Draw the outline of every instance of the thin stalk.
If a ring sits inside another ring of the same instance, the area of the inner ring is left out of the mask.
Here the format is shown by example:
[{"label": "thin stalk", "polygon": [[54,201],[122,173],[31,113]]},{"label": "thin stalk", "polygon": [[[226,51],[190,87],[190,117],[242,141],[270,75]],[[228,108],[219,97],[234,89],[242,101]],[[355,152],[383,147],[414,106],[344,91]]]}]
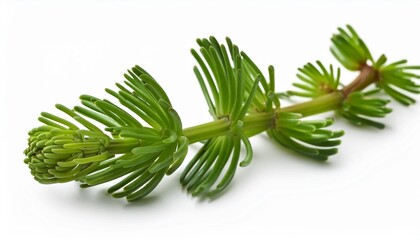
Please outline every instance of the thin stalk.
[{"label": "thin stalk", "polygon": [[[278,110],[281,112],[288,112],[299,113],[305,116],[309,116],[337,109],[339,107],[349,94],[355,91],[360,91],[376,81],[378,77],[374,69],[367,65],[361,67],[359,76],[352,82],[348,85],[344,87],[341,91],[333,92],[323,96],[315,98],[309,101],[281,108]],[[193,143],[224,135],[229,134],[230,130],[231,122],[228,118],[223,118],[218,120],[187,128],[183,130],[184,136],[188,138],[190,143]],[[266,112],[260,113],[256,112],[245,116],[243,130],[247,136],[252,136],[267,130],[271,128],[275,127],[275,116],[274,112]]]},{"label": "thin stalk", "polygon": [[192,127],[184,129],[183,130],[183,135],[188,138],[189,142],[189,143],[193,143],[202,141],[215,137],[225,135],[229,132],[230,126],[230,122],[228,118],[225,117],[214,121],[202,124]]},{"label": "thin stalk", "polygon": [[288,112],[299,113],[304,116],[308,116],[317,114],[333,110],[339,107],[344,99],[344,96],[342,92],[333,92],[326,95],[318,97],[312,100],[305,102],[282,108],[278,111],[283,112]]},{"label": "thin stalk", "polygon": [[[210,122],[184,129],[183,132],[184,136],[188,138],[190,144],[193,143],[202,141],[216,137],[225,135],[230,132],[231,122],[228,118],[224,117],[224,118]],[[262,132],[274,126],[274,113],[255,113],[245,116],[243,129],[246,135],[248,133],[253,133],[252,135]]]}]

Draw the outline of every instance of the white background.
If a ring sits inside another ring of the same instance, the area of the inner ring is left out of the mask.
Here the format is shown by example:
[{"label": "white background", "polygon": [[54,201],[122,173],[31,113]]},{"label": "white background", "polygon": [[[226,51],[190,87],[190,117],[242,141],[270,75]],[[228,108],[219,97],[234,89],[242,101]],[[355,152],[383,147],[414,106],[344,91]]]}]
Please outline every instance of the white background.
[{"label": "white background", "polygon": [[[178,172],[166,178],[148,198],[132,204],[106,196],[106,185],[82,190],[74,183],[42,186],[33,180],[23,162],[23,151],[26,145],[27,131],[38,125],[37,118],[41,110],[55,113],[54,104],[59,102],[69,106],[78,104],[78,95],[85,93],[103,97],[103,89],[123,80],[122,73],[137,63],[148,70],[164,86],[186,127],[211,120],[192,70],[194,63],[188,49],[196,47],[195,38],[213,35],[221,39],[228,35],[264,69],[270,64],[275,65],[278,91],[289,90],[297,68],[309,61],[319,60],[339,66],[328,51],[330,37],[337,27],[352,24],[370,48],[375,58],[384,52],[392,61],[407,58],[411,64],[420,64],[420,3],[415,1],[261,1],[67,1],[0,1],[0,81],[1,85],[0,190],[0,239],[7,239],[25,236],[31,239],[68,239],[92,237],[99,239],[117,238],[152,239],[167,238],[204,239],[243,237],[281,239],[420,239],[420,163],[418,155],[420,127],[420,106],[403,107],[392,103],[394,111],[383,121],[388,125],[384,131],[355,127],[339,118],[333,128],[346,130],[339,154],[334,156],[325,164],[316,163],[277,146],[264,136],[252,138],[255,154],[251,165],[238,171],[230,188],[219,199],[212,201],[200,201],[191,197],[181,189],[178,179],[184,164]],[[349,82],[356,74],[343,71],[343,82]],[[198,147],[191,146],[189,159]]]}]

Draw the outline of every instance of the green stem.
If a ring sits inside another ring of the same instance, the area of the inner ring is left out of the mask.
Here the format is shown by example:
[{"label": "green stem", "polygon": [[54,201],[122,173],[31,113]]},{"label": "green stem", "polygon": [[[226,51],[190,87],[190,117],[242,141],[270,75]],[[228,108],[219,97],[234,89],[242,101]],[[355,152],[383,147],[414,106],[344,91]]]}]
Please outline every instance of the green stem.
[{"label": "green stem", "polygon": [[[184,136],[188,138],[190,144],[193,143],[203,141],[211,138],[225,135],[230,132],[231,122],[228,118],[223,118],[218,120],[217,120],[192,127],[184,129],[183,132]],[[246,135],[254,135],[262,132],[274,126],[274,112],[269,113],[265,112],[263,113],[253,113],[246,116],[243,121],[244,123],[243,130]]]},{"label": "green stem", "polygon": [[187,128],[183,130],[183,135],[188,138],[189,142],[192,143],[198,142],[215,137],[227,134],[229,132],[230,126],[230,122],[227,118],[224,118],[210,122],[198,125],[193,127]]},{"label": "green stem", "polygon": [[[343,88],[341,91],[336,91],[309,101],[285,107],[279,109],[280,112],[288,112],[299,113],[304,116],[308,116],[317,114],[337,109],[351,92],[362,90],[377,80],[377,75],[375,70],[371,66],[365,65],[361,67],[359,76],[351,83]],[[206,140],[212,138],[225,135],[230,133],[231,121],[227,118],[223,118],[218,120],[187,128],[183,130],[183,134],[189,139],[190,143],[193,143]],[[268,129],[275,127],[275,115],[273,111],[272,112],[252,113],[246,116],[243,121],[244,123],[243,130],[247,136],[252,136],[267,130]]]},{"label": "green stem", "polygon": [[344,99],[344,96],[342,92],[333,92],[306,102],[301,103],[286,107],[280,109],[280,112],[288,112],[299,113],[304,116],[308,116],[317,114],[332,110],[333,110],[339,107]]}]

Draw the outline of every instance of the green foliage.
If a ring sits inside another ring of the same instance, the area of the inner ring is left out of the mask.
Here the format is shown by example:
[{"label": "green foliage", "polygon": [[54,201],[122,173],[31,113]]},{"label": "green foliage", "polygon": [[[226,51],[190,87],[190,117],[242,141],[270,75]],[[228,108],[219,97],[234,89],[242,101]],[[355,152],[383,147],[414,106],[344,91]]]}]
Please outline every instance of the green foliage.
[{"label": "green foliage", "polygon": [[334,56],[343,66],[349,70],[354,71],[360,70],[363,65],[366,65],[368,60],[373,61],[372,57],[369,50],[363,41],[358,35],[354,29],[349,25],[347,25],[347,31],[341,28],[338,28],[338,34],[334,34],[331,39],[332,43],[330,50]]},{"label": "green foliage", "polygon": [[414,80],[420,79],[420,75],[416,74],[411,71],[416,70],[420,70],[420,66],[414,66],[406,65],[407,60],[402,60],[386,65],[387,58],[383,54],[373,66],[378,73],[379,77],[378,83],[378,87],[382,88],[385,92],[397,101],[404,105],[410,105],[416,103],[416,101],[406,93],[420,94],[420,85],[415,83]]},{"label": "green foliage", "polygon": [[[213,36],[208,39],[201,39],[197,40],[200,47],[200,51],[204,60],[200,56],[194,49],[191,50],[206,78],[206,83],[197,67],[193,67],[196,75],[213,117],[216,119],[225,119],[230,122],[229,130],[226,135],[208,139],[193,159],[187,166],[181,177],[181,182],[193,195],[212,196],[216,195],[226,188],[234,176],[238,164],[243,167],[248,165],[251,161],[253,153],[251,145],[248,138],[243,130],[243,121],[251,106],[256,106],[254,99],[257,94],[262,97],[262,92],[259,86],[261,79],[260,75],[256,74],[254,79],[250,80],[251,76],[244,78],[243,69],[243,62],[237,46],[227,39],[227,43],[229,48],[229,55],[224,44],[219,44]],[[239,163],[241,143],[245,146],[246,154],[245,158]],[[223,177],[220,176],[225,168],[225,172]],[[218,182],[216,188],[212,187]]]},{"label": "green foliage", "polygon": [[[243,121],[239,121],[230,128],[230,133],[225,136],[218,137],[207,140],[196,155],[188,164],[182,174],[180,180],[182,185],[194,196],[203,196],[212,197],[221,193],[229,184],[232,180],[236,171],[238,164],[242,167],[249,165],[252,159],[253,151],[248,138],[243,133]],[[246,155],[240,162],[241,142],[245,145]]]},{"label": "green foliage", "polygon": [[[128,201],[139,199],[150,193],[159,183],[166,174],[170,174],[180,166],[188,151],[188,139],[182,135],[182,125],[178,115],[172,107],[166,94],[160,86],[148,73],[137,65],[125,75],[126,79],[125,86],[117,83],[118,92],[109,89],[105,90],[120,101],[122,105],[133,113],[128,112],[122,108],[107,100],[101,100],[93,96],[83,95],[80,98],[84,107],[76,106],[74,111],[60,105],[56,107],[83,125],[88,130],[80,130],[77,126],[66,120],[47,113],[42,113],[40,121],[47,125],[38,128],[30,132],[29,147],[25,152],[27,156],[26,162],[31,169],[35,179],[43,183],[52,183],[79,180],[84,188],[123,178],[107,190],[115,197],[126,197]],[[106,130],[110,132],[112,136],[108,136],[93,123],[80,115],[104,125]],[[136,117],[140,118],[150,126],[145,126]]]},{"label": "green foliage", "polygon": [[336,138],[340,137],[345,133],[342,131],[333,131],[325,129],[325,128],[333,124],[333,119],[319,120],[302,120],[302,115],[297,113],[291,113],[278,111],[276,115],[276,128],[267,130],[268,135],[278,143],[285,147],[310,158],[323,161],[328,159],[328,157],[337,153],[337,146],[342,142]]},{"label": "green foliage", "polygon": [[[108,101],[91,97],[81,96],[82,102],[87,108],[79,107],[75,110],[88,115],[100,122],[105,115],[110,118],[118,124],[109,125],[106,129],[119,139],[135,139],[142,144],[137,147],[128,149],[121,155],[109,162],[105,162],[98,171],[81,179],[82,187],[88,187],[104,183],[125,176],[119,182],[108,189],[108,193],[117,198],[126,197],[128,201],[139,199],[147,195],[156,187],[166,174],[170,174],[180,166],[187,153],[189,140],[182,135],[182,125],[178,115],[172,107],[166,94],[153,78],[144,70],[137,66],[125,75],[127,88],[119,84],[116,84],[119,89],[118,93],[108,89],[107,92],[117,98],[121,104],[130,110],[152,127],[145,127],[122,109]],[[116,147],[124,147],[124,143],[122,143]]]},{"label": "green foliage", "polygon": [[[420,78],[420,75],[413,73],[412,70],[420,70],[420,66],[412,66],[406,65],[406,60],[399,61],[386,65],[387,59],[384,54],[376,61],[374,61],[367,46],[351,26],[347,25],[347,31],[342,28],[338,28],[338,34],[333,34],[332,41],[331,52],[342,65],[349,70],[354,71],[364,68],[370,69],[369,79],[356,79],[356,81],[369,81],[376,84],[376,85],[397,101],[405,105],[415,104],[415,100],[407,94],[412,93],[416,94],[420,93],[420,85],[416,84],[414,80]],[[288,96],[297,96],[315,98],[334,92],[343,92],[343,99],[337,110],[338,113],[356,125],[369,125],[378,128],[383,129],[386,125],[373,120],[373,118],[382,118],[393,110],[385,106],[390,101],[372,96],[380,91],[376,90],[365,92],[352,89],[352,92],[347,93],[345,88],[339,89],[339,78],[340,74],[339,69],[336,77],[334,77],[332,65],[329,73],[319,60],[317,63],[320,70],[310,63],[299,69],[297,76],[303,83],[294,83],[293,85],[302,91],[287,91]],[[366,87],[369,83],[365,86],[361,83],[356,83],[355,85]],[[370,66],[368,61],[372,61],[372,66]]]},{"label": "green foliage", "polygon": [[316,61],[319,68],[310,63],[306,64],[303,68],[299,68],[297,76],[301,81],[303,83],[293,83],[293,85],[302,91],[287,91],[287,95],[313,98],[319,97],[329,93],[337,91],[339,85],[340,75],[340,70],[338,67],[336,75],[334,74],[334,70],[331,64],[328,71],[320,61]]},{"label": "green foliage", "polygon": [[[115,155],[106,149],[110,144],[111,139],[105,134],[91,123],[62,105],[57,104],[56,107],[83,125],[86,129],[80,129],[76,124],[59,117],[52,114],[43,112],[38,120],[46,125],[35,128],[29,132],[28,147],[24,152],[26,156],[24,162],[28,165],[35,180],[43,184],[60,183],[76,180],[90,173],[96,169],[101,161],[112,158]],[[138,143],[132,142],[133,146]]]},{"label": "green foliage", "polygon": [[[171,174],[181,166],[191,143],[202,142],[201,148],[185,168],[180,179],[181,183],[193,196],[212,197],[219,194],[228,187],[234,176],[238,166],[245,167],[251,163],[253,151],[249,138],[265,131],[271,139],[283,146],[307,157],[322,161],[337,153],[343,131],[333,131],[326,128],[333,124],[333,119],[317,120],[308,120],[303,117],[334,110],[355,124],[384,128],[384,124],[373,119],[385,117],[391,110],[386,106],[389,101],[375,95],[382,89],[393,98],[405,105],[416,102],[407,93],[419,94],[420,86],[414,82],[419,76],[412,70],[420,70],[420,66],[408,66],[406,60],[386,64],[387,58],[383,55],[374,63],[368,49],[353,28],[347,25],[347,30],[340,28],[332,38],[331,52],[346,69],[353,71],[360,70],[360,75],[347,87],[340,86],[340,69],[334,70],[331,65],[327,68],[319,61],[314,64],[309,63],[299,69],[297,76],[302,82],[293,84],[299,91],[289,91],[286,96],[275,92],[274,67],[268,66],[268,78],[246,53],[242,51],[227,37],[225,46],[213,38],[196,40],[201,50],[190,50],[199,65],[193,68],[214,121],[185,129],[165,92],[152,76],[139,66],[135,66],[125,74],[125,84],[116,84],[118,90],[105,89],[108,93],[117,99],[120,105],[88,95],[82,95],[80,99],[83,106],[77,106],[72,110],[60,105],[55,105],[69,120],[43,111],[39,120],[43,125],[30,131],[24,160],[36,181],[46,184],[67,182],[75,180],[81,183],[81,187],[89,187],[116,180],[107,192],[117,198],[125,198],[129,201],[141,199],[153,191],[165,176]],[[285,107],[280,105],[279,98],[290,95],[312,98],[310,101]],[[378,88],[371,91],[363,90],[372,83],[376,83]]]},{"label": "green foliage", "polygon": [[[196,66],[194,71],[209,107],[209,111],[215,119],[228,115],[234,107],[232,104],[237,96],[241,98],[245,101],[253,87],[256,79],[259,79],[254,96],[249,107],[248,112],[258,112],[271,111],[274,106],[279,107],[280,105],[279,101],[275,94],[274,66],[269,66],[268,70],[269,76],[268,80],[257,66],[245,52],[239,50],[238,46],[234,44],[229,38],[226,38],[227,47],[219,43],[215,37],[209,37],[209,39],[198,39],[197,42],[200,47],[200,51],[203,57],[200,57],[197,51],[193,49],[191,51],[202,71],[202,75]],[[241,83],[241,87],[244,92],[236,96],[236,90],[231,90],[235,87],[235,81],[230,80],[234,78],[237,71],[240,71]],[[224,106],[229,103],[231,106]],[[231,98],[228,102],[226,98]],[[205,82],[203,76],[205,76]]]},{"label": "green foliage", "polygon": [[379,89],[375,89],[370,91],[365,92],[357,91],[350,94],[343,102],[342,106],[337,110],[340,114],[351,122],[357,125],[369,125],[381,129],[382,129],[386,126],[384,124],[374,121],[369,118],[383,118],[393,110],[385,106],[389,103],[389,100],[378,98],[373,98],[372,96],[380,91]]},{"label": "green foliage", "polygon": [[[337,146],[342,142],[333,139],[342,136],[343,132],[334,132],[324,129],[320,129],[327,127],[333,123],[332,119],[311,121],[302,120],[302,115],[298,113],[281,112],[280,104],[279,100],[276,96],[274,86],[274,72],[270,76],[269,84],[265,84],[266,88],[263,89],[265,93],[259,101],[260,105],[265,107],[256,108],[258,112],[273,112],[275,117],[275,128],[271,128],[266,131],[269,137],[281,145],[307,157],[319,160],[327,160],[328,156],[335,154],[338,149],[331,146]],[[305,65],[303,69],[299,69],[305,76],[300,75],[302,80],[306,80],[306,83],[312,87],[306,87],[302,84],[295,84],[308,92],[300,95],[308,94],[307,96],[315,97],[324,95],[337,89],[339,82],[340,71],[338,69],[336,77],[331,65],[329,73],[319,61],[317,63],[321,71],[311,64]],[[262,74],[256,65],[252,62],[250,58],[245,55],[244,62],[251,62],[245,66],[250,73],[257,73]]]},{"label": "green foliage", "polygon": [[[245,52],[241,52],[241,56],[243,57],[243,78],[247,85],[253,85],[256,78],[259,77],[260,83],[258,86],[256,94],[252,102],[251,106],[249,110],[250,113],[257,112],[271,112],[275,109],[280,107],[280,102],[275,92],[275,71],[274,67],[270,65],[268,68],[268,81],[262,72],[258,67]],[[249,91],[247,89],[247,94]]]}]

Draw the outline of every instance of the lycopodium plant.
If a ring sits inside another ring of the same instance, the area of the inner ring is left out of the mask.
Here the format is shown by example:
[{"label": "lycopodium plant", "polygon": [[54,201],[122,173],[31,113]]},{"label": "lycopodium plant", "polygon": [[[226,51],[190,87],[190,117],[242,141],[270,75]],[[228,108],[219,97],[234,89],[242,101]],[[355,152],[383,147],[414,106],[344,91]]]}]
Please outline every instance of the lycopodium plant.
[{"label": "lycopodium plant", "polygon": [[249,138],[263,132],[280,145],[315,160],[324,161],[336,153],[343,131],[332,131],[327,128],[334,123],[332,118],[313,120],[305,117],[333,110],[354,124],[384,128],[384,124],[377,121],[391,112],[385,94],[406,106],[416,102],[408,93],[420,94],[420,86],[414,82],[419,76],[412,70],[420,70],[420,66],[409,66],[406,60],[388,63],[384,54],[375,60],[366,45],[351,26],[347,26],[332,37],[331,53],[347,70],[360,72],[355,80],[345,87],[340,81],[340,68],[326,66],[319,61],[309,63],[298,69],[297,77],[300,81],[292,84],[298,89],[286,92],[287,97],[298,96],[310,99],[305,102],[283,107],[280,102],[280,97],[286,95],[276,92],[274,67],[270,66],[264,72],[242,51],[228,37],[225,44],[221,44],[213,37],[197,40],[199,48],[190,50],[197,63],[194,71],[214,121],[183,129],[181,120],[163,89],[151,75],[137,65],[124,75],[126,82],[116,84],[115,89],[105,89],[112,97],[113,101],[82,94],[80,98],[82,104],[71,109],[59,104],[55,107],[61,112],[62,117],[44,112],[38,117],[42,125],[30,131],[25,161],[36,181],[47,184],[77,181],[85,188],[113,181],[107,191],[114,197],[133,201],[146,197],[161,181],[165,175],[170,175],[181,166],[187,154],[189,144],[199,143],[201,147],[195,155],[186,165],[180,177],[181,184],[194,196],[211,197],[220,194],[231,182],[238,167],[250,166],[253,156],[253,150]]}]

